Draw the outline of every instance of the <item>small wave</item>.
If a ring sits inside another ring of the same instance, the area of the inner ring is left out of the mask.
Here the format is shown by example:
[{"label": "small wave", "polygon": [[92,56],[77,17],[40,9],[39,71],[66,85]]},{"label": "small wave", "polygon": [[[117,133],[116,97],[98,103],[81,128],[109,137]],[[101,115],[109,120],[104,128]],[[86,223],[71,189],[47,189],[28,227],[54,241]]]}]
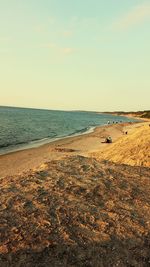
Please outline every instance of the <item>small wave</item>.
[{"label": "small wave", "polygon": [[0,145],[0,149],[2,149],[10,147],[19,145],[23,145],[27,143],[25,142],[20,142],[16,143],[9,143]]},{"label": "small wave", "polygon": [[84,134],[92,133],[96,127],[97,126],[93,126],[89,127],[86,127],[80,130],[75,131],[75,132],[68,135],[69,136],[83,135]]},{"label": "small wave", "polygon": [[29,144],[33,144],[39,142],[40,142],[44,141],[50,138],[44,138],[42,139],[36,139],[29,142],[27,143]]},{"label": "small wave", "polygon": [[46,137],[41,139],[39,138],[35,138],[31,140],[27,141],[20,141],[12,143],[9,142],[4,144],[0,144],[0,149],[2,149],[10,147],[10,148],[12,147],[26,145],[37,143],[52,139],[58,136],[56,135],[58,134],[54,133],[53,134],[51,133],[52,134]]},{"label": "small wave", "polygon": [[22,150],[27,149],[28,149],[41,146],[45,144],[52,143],[52,142],[60,140],[70,138],[68,137],[73,137],[82,135],[87,134],[93,132],[96,127],[92,126],[91,127],[87,127],[80,130],[76,131],[73,133],[69,135],[63,136],[57,136],[56,134],[56,137],[45,137],[47,138],[33,140],[29,142],[20,142],[16,144],[12,144],[0,146],[1,152],[0,150],[0,155],[5,154]]}]

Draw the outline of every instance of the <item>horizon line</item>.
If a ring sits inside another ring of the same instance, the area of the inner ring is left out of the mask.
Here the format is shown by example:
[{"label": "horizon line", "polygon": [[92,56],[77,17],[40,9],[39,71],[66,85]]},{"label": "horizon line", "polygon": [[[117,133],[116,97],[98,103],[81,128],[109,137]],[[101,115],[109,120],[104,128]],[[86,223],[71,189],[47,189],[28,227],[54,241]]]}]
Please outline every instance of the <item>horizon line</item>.
[{"label": "horizon line", "polygon": [[42,110],[53,111],[57,111],[72,112],[86,112],[101,113],[126,113],[139,112],[150,111],[150,110],[138,110],[134,111],[136,110],[132,111],[134,110],[130,111],[132,110],[128,111],[119,110],[107,111],[109,110],[105,111],[101,111],[89,110],[73,109],[74,110],[66,109],[68,110],[64,109],[56,109],[44,108],[32,107],[14,106],[4,105],[0,105],[0,109],[1,107],[4,108],[12,108],[27,109]]}]

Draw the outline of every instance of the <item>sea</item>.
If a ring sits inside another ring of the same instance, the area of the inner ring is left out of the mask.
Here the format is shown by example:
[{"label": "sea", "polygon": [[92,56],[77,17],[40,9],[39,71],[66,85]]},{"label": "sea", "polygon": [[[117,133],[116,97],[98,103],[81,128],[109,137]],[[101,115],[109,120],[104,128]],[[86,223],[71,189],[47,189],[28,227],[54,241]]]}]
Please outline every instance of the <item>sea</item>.
[{"label": "sea", "polygon": [[137,120],[121,116],[114,116],[112,115],[94,112],[76,111],[70,111],[48,110],[26,108],[0,107],[0,155],[9,153],[15,151],[35,147],[57,140],[68,137],[73,136],[81,135],[93,131],[95,127],[107,124],[108,120],[111,123],[129,122],[129,121],[133,122]]}]

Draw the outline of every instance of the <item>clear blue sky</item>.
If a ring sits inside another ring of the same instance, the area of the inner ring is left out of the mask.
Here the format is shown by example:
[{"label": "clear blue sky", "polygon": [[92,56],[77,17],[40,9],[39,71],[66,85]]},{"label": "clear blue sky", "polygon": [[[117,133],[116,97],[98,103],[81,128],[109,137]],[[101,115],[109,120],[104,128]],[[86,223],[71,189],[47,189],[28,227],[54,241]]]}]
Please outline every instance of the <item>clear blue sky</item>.
[{"label": "clear blue sky", "polygon": [[150,1],[126,0],[124,1],[116,0],[5,0],[0,0],[0,97],[0,105],[4,105],[69,110],[75,109],[104,111],[123,110],[135,110],[150,109]]}]

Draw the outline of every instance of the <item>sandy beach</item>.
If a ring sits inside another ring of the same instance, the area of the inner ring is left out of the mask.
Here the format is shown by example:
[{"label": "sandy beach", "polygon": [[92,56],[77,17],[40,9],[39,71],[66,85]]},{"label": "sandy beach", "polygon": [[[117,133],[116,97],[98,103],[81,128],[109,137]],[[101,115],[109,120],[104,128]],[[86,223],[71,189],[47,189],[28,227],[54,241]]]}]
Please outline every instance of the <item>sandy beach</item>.
[{"label": "sandy beach", "polygon": [[81,155],[86,156],[93,152],[102,150],[108,147],[110,145],[103,143],[106,136],[111,136],[114,143],[120,136],[121,138],[123,134],[126,130],[129,132],[138,127],[149,124],[147,122],[139,123],[134,123],[114,124],[105,126],[97,127],[93,133],[86,134],[75,137],[70,137],[44,145],[39,147],[15,152],[5,155],[0,155],[0,177],[11,175],[15,175],[20,174],[39,167],[46,162],[55,159],[60,159],[65,156],[76,155]]},{"label": "sandy beach", "polygon": [[[111,150],[113,160],[115,151],[113,145],[121,148],[120,144],[126,143],[121,153],[132,152],[132,156],[135,154],[132,147],[130,152],[130,146],[133,141],[133,135],[142,132],[148,139],[141,139],[149,142],[149,122],[141,122],[139,123],[117,124],[99,127],[92,133],[65,139],[36,148],[17,152],[6,155],[0,156],[0,262],[0,266],[22,267],[27,266],[47,267],[56,266],[86,266],[90,267],[97,266],[123,266],[147,267],[150,263],[149,253],[150,237],[150,166],[144,167],[142,159],[137,163],[135,159],[135,166],[107,159]],[[113,138],[113,144],[104,143],[105,137],[109,135]],[[146,149],[143,145],[138,150]],[[127,136],[123,133],[128,130]],[[148,157],[146,163],[150,158]]]}]

